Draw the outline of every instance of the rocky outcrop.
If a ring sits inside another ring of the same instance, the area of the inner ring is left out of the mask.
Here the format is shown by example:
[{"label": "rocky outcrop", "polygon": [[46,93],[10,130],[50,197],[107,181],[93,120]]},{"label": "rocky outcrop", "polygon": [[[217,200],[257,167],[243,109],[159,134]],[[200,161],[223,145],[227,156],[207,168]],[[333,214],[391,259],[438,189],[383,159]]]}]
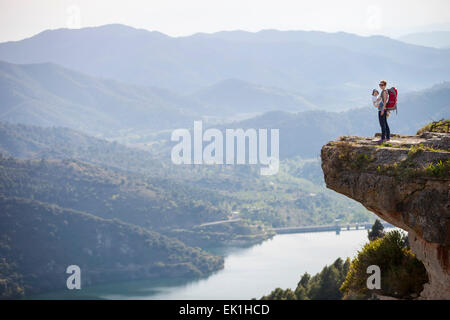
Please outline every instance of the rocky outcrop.
[{"label": "rocky outcrop", "polygon": [[394,135],[389,143],[380,145],[375,142],[376,139],[360,137],[342,137],[323,146],[321,153],[323,171],[327,187],[358,201],[381,218],[409,232],[410,248],[424,264],[430,279],[421,294],[422,299],[450,299],[450,172],[450,133],[432,133],[426,132],[419,136]]}]

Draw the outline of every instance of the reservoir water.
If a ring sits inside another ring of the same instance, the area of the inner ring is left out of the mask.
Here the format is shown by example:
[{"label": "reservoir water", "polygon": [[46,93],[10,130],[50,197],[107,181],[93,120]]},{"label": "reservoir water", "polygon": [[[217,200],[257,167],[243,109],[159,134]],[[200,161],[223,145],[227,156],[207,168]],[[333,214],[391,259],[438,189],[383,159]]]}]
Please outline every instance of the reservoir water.
[{"label": "reservoir water", "polygon": [[269,293],[277,287],[286,288],[295,288],[302,274],[307,272],[313,275],[321,270],[326,265],[330,265],[338,258],[354,257],[359,249],[368,241],[366,230],[342,231],[338,236],[335,232],[288,234],[277,235],[273,238],[262,243],[248,248],[228,248],[220,252],[225,258],[225,265],[223,269],[206,278],[200,279],[164,279],[124,282],[66,291],[40,295],[32,298],[47,299],[83,298],[98,299],[245,299],[258,298]]}]

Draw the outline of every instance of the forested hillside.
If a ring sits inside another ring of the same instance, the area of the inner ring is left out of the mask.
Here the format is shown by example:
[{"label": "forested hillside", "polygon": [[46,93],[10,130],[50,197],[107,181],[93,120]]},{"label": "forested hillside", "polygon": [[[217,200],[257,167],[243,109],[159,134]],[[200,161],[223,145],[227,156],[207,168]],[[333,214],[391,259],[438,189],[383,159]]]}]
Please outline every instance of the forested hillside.
[{"label": "forested hillside", "polygon": [[225,219],[228,213],[214,206],[207,200],[192,200],[193,196],[191,190],[176,186],[169,181],[150,179],[143,179],[136,175],[123,173],[98,167],[76,160],[35,160],[27,161],[10,158],[0,158],[0,194],[9,197],[18,197],[35,199],[43,202],[56,204],[62,207],[89,212],[104,218],[115,218],[147,228],[160,228],[172,226],[191,226],[204,222]]},{"label": "forested hillside", "polygon": [[[86,168],[103,167],[113,169],[97,175],[102,176],[110,173],[119,176],[126,173],[116,173],[117,169],[127,172],[127,180],[144,181],[172,199],[188,199],[206,204],[207,208],[218,208],[227,215],[234,211],[240,212],[242,217],[255,221],[262,221],[274,227],[300,225],[331,223],[337,218],[349,221],[365,221],[369,219],[366,210],[361,206],[324,188],[322,174],[318,160],[297,158],[281,161],[280,173],[272,177],[262,177],[256,167],[246,165],[240,166],[211,166],[173,165],[168,155],[161,155],[157,157],[146,151],[127,147],[120,144],[91,137],[72,130],[61,128],[48,128],[0,123],[0,151],[5,155],[27,159],[80,159],[84,164],[89,163],[94,165]],[[180,221],[188,221],[189,209],[186,214]],[[127,187],[123,184],[120,189],[124,191]],[[198,221],[202,219],[196,218],[192,221]]]},{"label": "forested hillside", "polygon": [[105,282],[166,276],[201,276],[220,269],[223,265],[223,259],[196,248],[188,247],[179,241],[134,225],[124,223],[116,219],[108,220],[86,213],[69,209],[65,209],[55,205],[22,198],[5,198],[2,191],[0,198],[0,283],[0,298],[15,298],[44,291],[65,289],[66,269],[69,265],[78,265],[82,272],[82,286]]}]

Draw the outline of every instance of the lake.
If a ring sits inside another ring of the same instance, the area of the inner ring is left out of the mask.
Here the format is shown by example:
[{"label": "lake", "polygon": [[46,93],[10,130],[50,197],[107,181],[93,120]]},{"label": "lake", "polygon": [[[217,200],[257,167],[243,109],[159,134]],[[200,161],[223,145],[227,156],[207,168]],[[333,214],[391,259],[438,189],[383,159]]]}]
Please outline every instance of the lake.
[{"label": "lake", "polygon": [[359,249],[368,241],[366,230],[342,231],[338,236],[335,232],[288,234],[278,235],[260,244],[247,248],[233,248],[221,249],[219,253],[225,256],[225,265],[223,269],[206,278],[200,279],[168,279],[146,280],[117,283],[92,287],[40,295],[32,298],[47,299],[82,298],[99,299],[245,299],[258,298],[269,293],[277,287],[286,288],[295,288],[301,276],[305,272],[312,274],[319,272],[326,265],[330,265],[338,258],[354,257]]}]

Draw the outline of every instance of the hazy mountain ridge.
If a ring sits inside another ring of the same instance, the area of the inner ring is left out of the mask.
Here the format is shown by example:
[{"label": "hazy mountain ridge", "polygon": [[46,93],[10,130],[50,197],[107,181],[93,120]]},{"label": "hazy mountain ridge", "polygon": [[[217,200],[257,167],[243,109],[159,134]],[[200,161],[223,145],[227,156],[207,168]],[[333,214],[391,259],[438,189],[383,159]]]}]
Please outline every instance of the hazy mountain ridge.
[{"label": "hazy mountain ridge", "polygon": [[[245,129],[256,128],[280,129],[280,160],[296,156],[300,156],[304,158],[316,158],[322,145],[338,136],[347,135],[372,136],[380,130],[376,108],[368,103],[365,107],[355,108],[347,111],[335,112],[320,110],[313,110],[295,113],[280,111],[271,111],[245,120],[230,122],[222,125],[216,126],[223,131],[227,128],[241,128]],[[392,133],[407,134],[414,134],[417,129],[434,120],[446,119],[450,117],[450,82],[444,82],[422,90],[406,92],[399,88],[398,112],[391,112],[388,122]],[[155,145],[155,149],[159,149],[161,154],[168,157],[173,142],[166,142],[159,145]]]},{"label": "hazy mountain ridge", "polygon": [[[239,30],[233,31],[222,31],[209,34],[199,33],[191,36],[201,38],[215,38],[230,41],[235,41],[261,43],[275,43],[288,42],[293,43],[297,42],[302,43],[319,46],[327,46],[344,48],[354,52],[362,53],[366,53],[373,50],[375,54],[392,60],[396,62],[414,61],[416,55],[420,56],[424,58],[427,54],[431,54],[436,58],[443,59],[449,53],[431,48],[424,48],[410,43],[406,43],[384,36],[377,35],[371,36],[361,36],[344,32],[336,32],[332,33],[320,31],[299,31],[295,30],[289,31],[284,31],[268,29],[255,32],[251,32]],[[413,55],[408,57],[401,54],[406,51],[412,51]],[[381,46],[384,50],[375,50]],[[436,63],[436,61],[428,61],[432,63]]]},{"label": "hazy mountain ridge", "polygon": [[315,108],[313,104],[298,94],[279,89],[252,84],[236,79],[223,81],[189,96],[181,96],[164,89],[152,87],[142,87],[124,84],[116,81],[95,78],[49,63],[25,65],[16,65],[0,61],[0,93],[3,103],[0,109],[0,121],[47,126],[61,126],[81,130],[95,135],[116,137],[129,134],[145,134],[180,127],[190,127],[194,120],[211,117],[220,120],[228,118],[238,118],[240,114],[258,114],[272,110],[287,110],[296,111]]},{"label": "hazy mountain ridge", "polygon": [[197,101],[206,105],[211,106],[209,113],[217,115],[230,116],[244,113],[261,113],[269,111],[278,110],[297,112],[317,108],[317,106],[310,102],[299,94],[277,88],[258,85],[247,82],[237,79],[227,79],[200,90],[189,96]]},{"label": "hazy mountain ridge", "polygon": [[[226,79],[232,78],[291,91],[300,92],[302,96],[323,108],[348,108],[353,104],[362,102],[367,91],[382,76],[398,86],[415,89],[448,79],[450,68],[450,51],[411,45],[384,37],[363,37],[342,33],[331,34],[318,32],[286,31],[262,31],[258,33],[226,32],[203,36],[195,35],[187,37],[173,38],[161,34],[119,25],[108,25],[99,27],[76,30],[61,29],[45,32],[25,40],[0,44],[0,59],[18,63],[52,62],[89,74],[147,86],[163,87],[179,93],[192,92]],[[263,41],[257,39],[271,39]]]},{"label": "hazy mountain ridge", "polygon": [[[339,136],[346,135],[372,136],[380,130],[377,115],[377,111],[372,105],[343,112],[312,111],[300,112],[296,114],[276,111],[267,113],[247,120],[227,124],[226,128],[278,128],[280,132],[280,157],[284,158],[299,155],[305,157],[317,157],[321,145]],[[417,129],[433,120],[446,119],[450,117],[450,82],[445,82],[423,90],[410,92],[399,91],[398,113],[391,112],[388,122],[392,133],[407,134],[414,134]]]},{"label": "hazy mountain ridge", "polygon": [[127,85],[114,81],[94,78],[50,63],[26,65],[16,65],[0,61],[0,94],[2,101],[0,120],[46,126],[66,126],[97,134],[107,134],[120,130],[132,128],[136,130],[140,128],[158,130],[176,126],[186,126],[198,117],[203,108],[194,102],[162,89]]},{"label": "hazy mountain ridge", "polygon": [[418,45],[432,47],[437,48],[441,48],[450,49],[450,31],[431,31],[429,32],[423,32],[413,33],[402,36],[397,39],[407,43]]}]

